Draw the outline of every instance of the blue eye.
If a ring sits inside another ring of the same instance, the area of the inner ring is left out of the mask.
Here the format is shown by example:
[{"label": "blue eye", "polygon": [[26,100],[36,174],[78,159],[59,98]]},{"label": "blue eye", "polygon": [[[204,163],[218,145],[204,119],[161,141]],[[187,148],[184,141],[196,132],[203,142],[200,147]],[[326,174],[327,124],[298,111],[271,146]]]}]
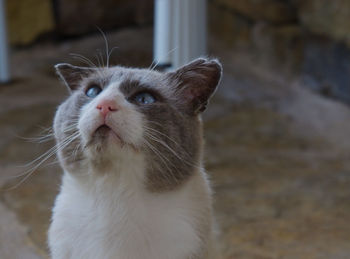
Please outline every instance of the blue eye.
[{"label": "blue eye", "polygon": [[93,98],[97,96],[102,90],[101,87],[100,87],[96,85],[93,85],[89,87],[86,91],[86,95],[91,98]]},{"label": "blue eye", "polygon": [[156,100],[154,96],[149,93],[145,92],[144,92],[137,94],[134,98],[136,102],[140,104],[150,104],[155,102]]}]

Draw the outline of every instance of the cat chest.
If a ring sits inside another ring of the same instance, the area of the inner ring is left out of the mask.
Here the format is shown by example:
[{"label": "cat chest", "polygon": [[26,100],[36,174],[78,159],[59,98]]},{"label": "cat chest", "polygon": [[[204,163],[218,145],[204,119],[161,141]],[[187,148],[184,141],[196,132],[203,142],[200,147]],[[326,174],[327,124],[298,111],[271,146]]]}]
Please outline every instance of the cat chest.
[{"label": "cat chest", "polygon": [[[186,209],[188,201],[184,200],[168,199],[160,199],[150,200],[144,197],[122,199],[122,194],[108,201],[103,198],[90,200],[86,199],[72,198],[65,197],[65,202],[62,198],[62,206],[61,211],[66,210],[71,216],[70,221],[62,222],[59,229],[64,229],[66,241],[67,249],[72,250],[72,258],[151,258],[155,259],[160,258],[185,258],[196,251],[200,245],[200,240],[196,231],[196,220],[194,215],[191,215],[191,210]],[[60,202],[58,198],[56,205],[59,212]],[[61,217],[57,217],[58,223]]]}]

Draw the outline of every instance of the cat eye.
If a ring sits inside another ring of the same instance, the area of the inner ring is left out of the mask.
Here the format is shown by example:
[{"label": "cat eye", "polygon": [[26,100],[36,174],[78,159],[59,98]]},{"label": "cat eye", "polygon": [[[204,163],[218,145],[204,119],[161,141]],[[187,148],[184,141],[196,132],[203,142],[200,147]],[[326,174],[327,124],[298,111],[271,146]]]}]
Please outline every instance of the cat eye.
[{"label": "cat eye", "polygon": [[88,97],[93,98],[97,96],[102,90],[102,88],[97,85],[91,85],[86,91],[85,93]]},{"label": "cat eye", "polygon": [[135,95],[134,99],[137,103],[142,104],[150,104],[155,102],[156,101],[155,97],[151,94],[147,92],[142,92],[140,93],[136,95]]}]

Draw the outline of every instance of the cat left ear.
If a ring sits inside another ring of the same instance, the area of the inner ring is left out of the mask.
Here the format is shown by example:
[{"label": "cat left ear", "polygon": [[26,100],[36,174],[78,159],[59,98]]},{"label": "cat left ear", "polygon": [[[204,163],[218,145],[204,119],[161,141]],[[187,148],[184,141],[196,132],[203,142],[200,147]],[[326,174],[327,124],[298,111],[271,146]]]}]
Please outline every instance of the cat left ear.
[{"label": "cat left ear", "polygon": [[222,72],[222,67],[220,62],[216,59],[211,59],[199,58],[173,72],[169,73],[171,80],[175,82],[176,86],[176,92],[178,94],[181,107],[191,114],[198,114],[204,111],[206,108],[208,101],[215,91],[221,78]]},{"label": "cat left ear", "polygon": [[74,66],[70,64],[66,63],[56,64],[55,67],[56,71],[59,76],[66,86],[72,91],[76,90],[80,85],[81,80],[85,77],[89,76],[94,70],[94,69],[86,67],[82,67]]}]

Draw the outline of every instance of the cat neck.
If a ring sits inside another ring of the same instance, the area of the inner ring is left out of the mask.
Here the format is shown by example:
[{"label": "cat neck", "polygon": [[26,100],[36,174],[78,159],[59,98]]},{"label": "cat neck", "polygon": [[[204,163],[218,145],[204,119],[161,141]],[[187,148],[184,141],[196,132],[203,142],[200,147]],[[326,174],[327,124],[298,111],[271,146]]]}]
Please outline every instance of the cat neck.
[{"label": "cat neck", "polygon": [[143,187],[143,184],[146,173],[146,161],[144,156],[140,154],[134,154],[133,156],[127,155],[116,156],[114,159],[108,159],[107,161],[103,159],[97,161],[91,158],[83,163],[78,167],[74,168],[70,168],[70,170],[65,170],[66,178],[74,181],[76,185],[80,185],[82,189],[91,190],[98,188],[102,190],[111,188],[112,189],[121,189],[119,188],[138,190]]},{"label": "cat neck", "polygon": [[[139,180],[126,182],[124,177],[106,174],[82,178],[65,173],[60,196],[57,198],[56,211],[67,211],[71,216],[68,227],[66,222],[61,223],[61,219],[56,220],[57,226],[68,229],[66,239],[71,236],[70,231],[78,225],[90,226],[79,230],[79,236],[82,243],[96,245],[90,247],[103,247],[103,252],[99,253],[99,258],[109,250],[114,258],[116,254],[121,258],[184,258],[184,254],[195,254],[205,248],[205,241],[201,238],[208,235],[211,215],[210,204],[211,206],[210,192],[203,174],[198,171],[193,177],[178,189],[161,193],[151,193],[141,186]],[[95,237],[96,231],[101,236],[114,238],[100,244]],[[133,247],[128,246],[123,240],[133,240]],[[67,242],[73,243],[77,241],[73,238]],[[111,245],[106,250],[106,243]],[[178,241],[175,247],[174,240]],[[132,173],[125,171],[122,173]]]}]

